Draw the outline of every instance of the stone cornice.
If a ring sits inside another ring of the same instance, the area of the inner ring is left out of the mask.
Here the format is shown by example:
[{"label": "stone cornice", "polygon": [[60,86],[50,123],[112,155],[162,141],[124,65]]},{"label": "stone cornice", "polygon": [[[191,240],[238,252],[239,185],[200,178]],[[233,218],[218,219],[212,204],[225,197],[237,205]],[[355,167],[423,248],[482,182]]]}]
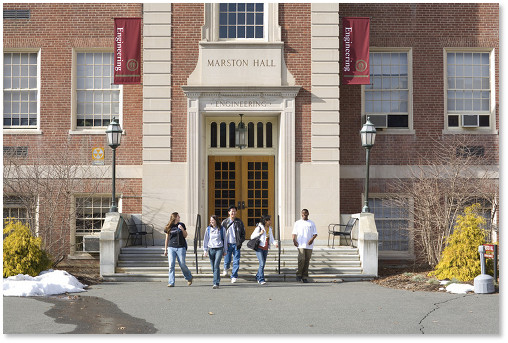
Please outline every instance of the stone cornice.
[{"label": "stone cornice", "polygon": [[206,86],[182,86],[182,89],[188,98],[213,97],[271,97],[294,98],[296,97],[301,87],[299,86],[273,86],[263,87],[259,86],[249,87],[228,87]]}]

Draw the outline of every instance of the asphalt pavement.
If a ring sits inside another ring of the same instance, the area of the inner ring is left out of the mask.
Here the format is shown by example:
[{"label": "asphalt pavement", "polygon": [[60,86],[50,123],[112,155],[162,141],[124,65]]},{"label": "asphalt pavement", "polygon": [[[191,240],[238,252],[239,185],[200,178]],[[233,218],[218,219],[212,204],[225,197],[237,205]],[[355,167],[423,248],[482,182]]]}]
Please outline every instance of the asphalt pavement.
[{"label": "asphalt pavement", "polygon": [[3,334],[52,334],[65,333],[88,334],[215,334],[300,335],[321,334],[344,335],[352,334],[365,335],[375,334],[406,335],[450,334],[459,335],[489,335],[490,339],[501,336],[500,323],[500,294],[453,294],[442,292],[417,292],[386,288],[367,281],[333,283],[325,282],[300,283],[294,282],[269,282],[265,285],[244,281],[231,284],[228,279],[223,279],[219,289],[212,289],[210,280],[197,280],[190,286],[180,277],[173,288],[168,288],[165,282],[140,282],[106,283],[90,286],[86,292],[46,297],[3,297]]}]

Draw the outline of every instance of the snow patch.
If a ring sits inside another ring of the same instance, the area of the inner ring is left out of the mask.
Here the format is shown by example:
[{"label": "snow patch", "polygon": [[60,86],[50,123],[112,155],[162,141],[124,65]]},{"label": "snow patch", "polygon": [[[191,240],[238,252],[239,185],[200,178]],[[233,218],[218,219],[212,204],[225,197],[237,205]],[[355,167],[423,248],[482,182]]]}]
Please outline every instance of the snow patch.
[{"label": "snow patch", "polygon": [[24,274],[20,274],[3,279],[3,296],[43,296],[60,294],[78,292],[84,292],[87,285],[82,284],[73,276],[67,272],[62,270],[49,270],[41,272],[38,276],[34,277]]}]

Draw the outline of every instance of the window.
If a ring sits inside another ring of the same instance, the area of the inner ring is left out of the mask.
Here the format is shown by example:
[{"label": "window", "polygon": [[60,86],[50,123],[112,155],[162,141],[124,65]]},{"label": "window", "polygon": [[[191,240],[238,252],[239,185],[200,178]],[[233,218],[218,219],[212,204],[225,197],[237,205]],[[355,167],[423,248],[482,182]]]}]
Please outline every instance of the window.
[{"label": "window", "polygon": [[[208,136],[210,140],[209,145],[210,148],[236,148],[235,136],[236,128],[238,126],[238,122],[221,122],[213,121],[209,123],[209,134]],[[274,139],[273,134],[273,124],[269,121],[260,121],[252,122],[253,121],[245,123],[247,130],[247,148],[273,148],[273,143]]]},{"label": "window", "polygon": [[30,221],[29,212],[26,206],[27,201],[19,197],[15,196],[4,196],[3,201],[3,211],[4,227],[7,219],[19,221],[26,225],[30,225]]},{"label": "window", "polygon": [[411,108],[410,90],[412,82],[411,74],[410,55],[409,51],[371,52],[369,56],[370,60],[370,72],[371,84],[363,86],[364,94],[364,109],[365,117],[370,117],[370,121],[379,129],[391,128],[396,129],[408,129],[412,128],[411,118],[410,114]]},{"label": "window", "polygon": [[219,39],[252,38],[264,38],[264,3],[221,3],[219,6]]},{"label": "window", "polygon": [[78,52],[76,58],[76,68],[77,72],[76,83],[76,126],[79,128],[103,128],[108,126],[113,117],[119,118],[121,113],[121,86],[113,84],[113,53],[103,52]]},{"label": "window", "polygon": [[13,52],[11,53],[4,53],[3,86],[4,90],[3,111],[3,127],[7,128],[38,129],[39,108],[38,104],[39,88],[39,68],[38,53],[34,52],[23,52],[21,53]]},{"label": "window", "polygon": [[445,55],[446,63],[446,94],[447,124],[448,128],[483,128],[489,128],[492,124],[492,110],[491,99],[492,95],[491,84],[491,52],[477,52],[447,51]]},{"label": "window", "polygon": [[85,198],[76,198],[76,220],[75,251],[83,251],[83,236],[98,233],[100,232],[104,223],[106,215],[110,210],[111,204],[111,197],[87,197]]},{"label": "window", "polygon": [[403,204],[390,198],[378,197],[369,198],[369,206],[370,210],[374,215],[379,237],[378,245],[380,251],[403,252],[409,252],[410,248],[410,239],[409,234],[410,228],[409,201]]}]

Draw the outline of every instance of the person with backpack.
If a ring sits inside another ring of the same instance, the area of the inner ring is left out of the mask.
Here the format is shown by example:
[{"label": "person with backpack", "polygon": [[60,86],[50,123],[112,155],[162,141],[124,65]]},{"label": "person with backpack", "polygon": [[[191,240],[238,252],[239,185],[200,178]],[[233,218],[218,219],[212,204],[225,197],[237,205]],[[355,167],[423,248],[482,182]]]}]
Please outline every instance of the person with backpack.
[{"label": "person with backpack", "polygon": [[187,246],[186,240],[187,234],[186,228],[184,223],[180,222],[180,216],[176,211],[171,214],[170,220],[163,231],[166,233],[164,255],[168,256],[169,268],[169,276],[168,287],[174,287],[175,279],[175,258],[177,259],[185,279],[187,280],[189,287],[192,283],[192,275],[189,269],[186,265],[185,261]]},{"label": "person with backpack", "polygon": [[231,264],[231,260],[233,257],[233,266],[231,276],[231,282],[234,283],[237,281],[240,262],[240,250],[242,245],[245,240],[245,230],[244,223],[240,219],[236,217],[237,211],[237,207],[233,205],[228,208],[229,217],[222,221],[222,227],[226,228],[226,237],[227,245],[226,254],[224,258],[224,269],[223,276],[228,276],[228,270]]},{"label": "person with backpack", "polygon": [[226,249],[227,245],[226,238],[226,233],[224,227],[218,225],[218,220],[216,215],[212,215],[210,219],[210,225],[206,229],[204,237],[203,244],[204,256],[209,256],[212,268],[213,276],[213,284],[212,288],[215,289],[219,288],[220,280],[220,265],[222,257],[226,255]]},{"label": "person with backpack", "polygon": [[271,215],[263,215],[260,220],[259,224],[257,225],[250,238],[253,239],[260,237],[260,242],[258,247],[255,251],[259,261],[259,267],[258,271],[256,275],[257,282],[261,285],[267,284],[264,275],[264,270],[269,249],[270,245],[275,244],[275,247],[278,247],[278,242],[274,240],[273,231],[271,225]]}]

